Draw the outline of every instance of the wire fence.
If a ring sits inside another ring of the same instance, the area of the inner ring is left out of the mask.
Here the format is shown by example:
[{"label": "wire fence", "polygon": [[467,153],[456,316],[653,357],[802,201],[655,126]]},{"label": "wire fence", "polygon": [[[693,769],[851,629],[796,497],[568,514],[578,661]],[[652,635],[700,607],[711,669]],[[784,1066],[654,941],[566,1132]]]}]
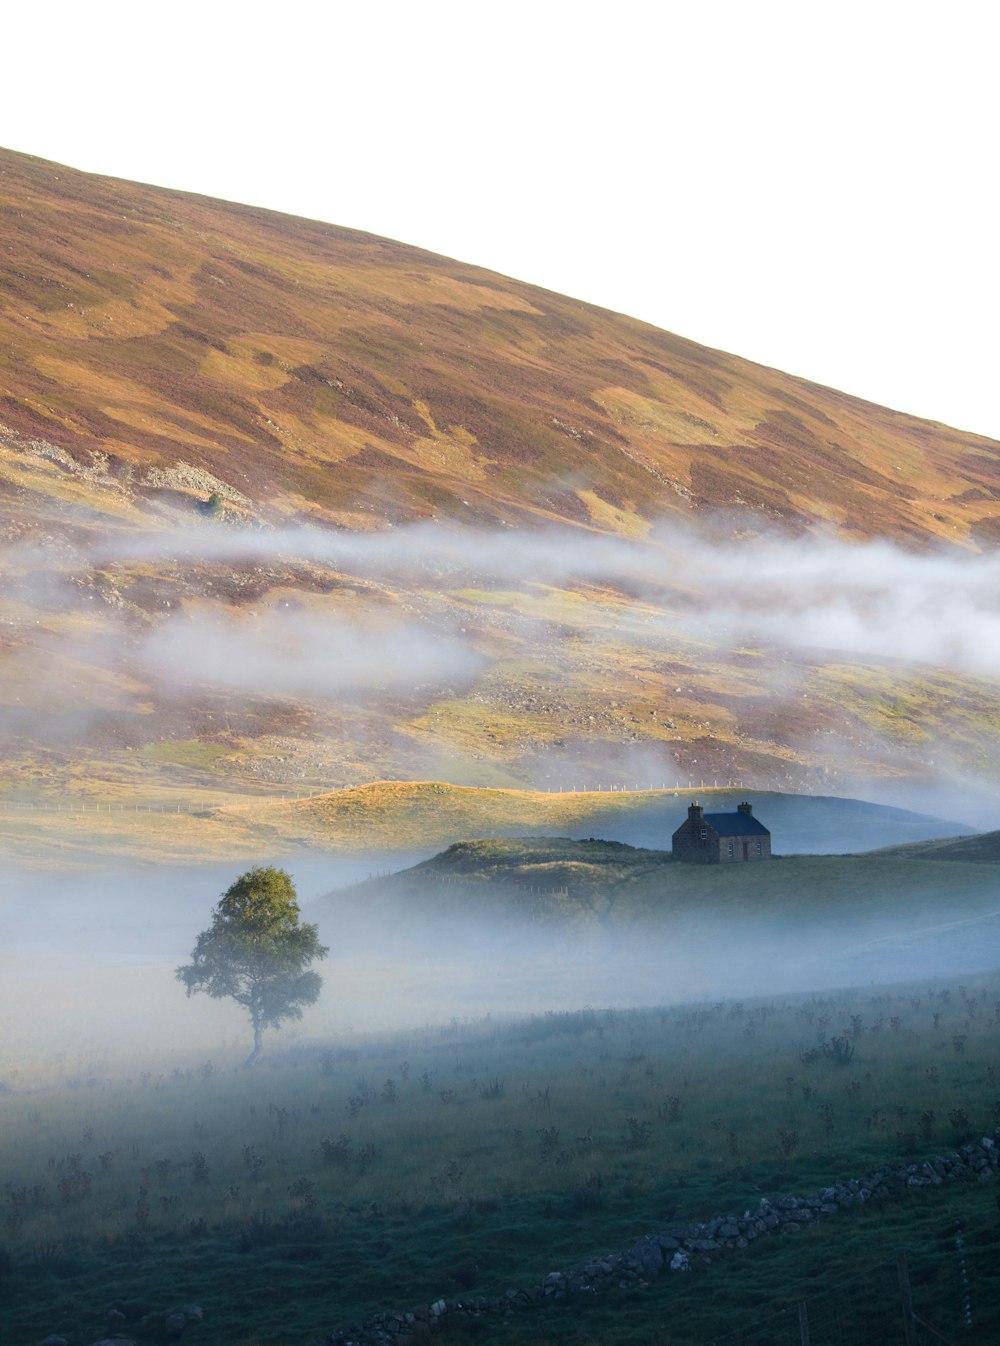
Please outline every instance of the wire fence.
[{"label": "wire fence", "polygon": [[904,1323],[895,1271],[890,1265],[876,1268],[860,1282],[802,1299],[752,1320],[737,1331],[709,1339],[702,1346],[889,1346],[892,1342],[905,1346]]},{"label": "wire fence", "polygon": [[879,1264],[862,1276],[755,1316],[736,1331],[704,1340],[700,1346],[895,1346],[970,1346],[1000,1341],[1000,1263],[997,1233],[969,1238],[959,1226],[943,1234],[934,1246],[898,1251],[894,1261]]}]

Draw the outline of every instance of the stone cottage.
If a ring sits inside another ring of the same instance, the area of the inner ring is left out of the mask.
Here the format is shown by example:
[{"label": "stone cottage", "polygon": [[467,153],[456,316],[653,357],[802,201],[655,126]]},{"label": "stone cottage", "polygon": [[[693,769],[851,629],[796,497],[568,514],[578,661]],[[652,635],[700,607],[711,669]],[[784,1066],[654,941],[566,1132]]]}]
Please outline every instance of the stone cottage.
[{"label": "stone cottage", "polygon": [[752,816],[752,806],[747,802],[739,804],[736,813],[704,813],[702,806],[696,802],[689,806],[687,820],[672,835],[672,852],[675,859],[688,862],[712,864],[764,860],[771,858],[770,831]]}]

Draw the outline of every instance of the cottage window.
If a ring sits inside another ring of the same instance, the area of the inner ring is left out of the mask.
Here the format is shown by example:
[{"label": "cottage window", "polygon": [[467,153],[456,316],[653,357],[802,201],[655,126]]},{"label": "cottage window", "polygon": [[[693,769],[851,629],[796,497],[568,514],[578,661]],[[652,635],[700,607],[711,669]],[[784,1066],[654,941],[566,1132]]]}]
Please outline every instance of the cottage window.
[{"label": "cottage window", "polygon": [[733,859],[734,855],[734,842],[730,841],[728,844],[728,857]]},{"label": "cottage window", "polygon": [[756,843],[756,852],[757,856],[762,856],[762,843],[759,839]]},{"label": "cottage window", "polygon": [[706,828],[702,828],[700,831],[700,841],[707,841],[708,833]]}]

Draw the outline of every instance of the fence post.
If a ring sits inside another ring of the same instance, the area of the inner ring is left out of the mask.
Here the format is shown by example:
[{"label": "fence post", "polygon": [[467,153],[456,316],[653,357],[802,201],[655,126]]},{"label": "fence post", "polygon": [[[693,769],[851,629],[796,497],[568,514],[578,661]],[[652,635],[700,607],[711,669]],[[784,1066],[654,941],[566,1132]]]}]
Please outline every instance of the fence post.
[{"label": "fence post", "polygon": [[970,1330],[973,1325],[971,1295],[971,1289],[965,1257],[965,1241],[963,1235],[963,1226],[960,1225],[956,1231],[955,1244],[959,1265],[960,1282],[962,1291],[962,1304],[963,1318],[966,1329]]},{"label": "fence post", "polygon": [[897,1271],[903,1315],[905,1340],[906,1346],[918,1346],[912,1299],[912,1295],[906,1253],[902,1250],[897,1250]]},{"label": "fence post", "polygon": [[798,1316],[801,1346],[810,1346],[810,1335],[808,1317],[807,1306],[805,1301],[799,1301],[798,1306]]}]

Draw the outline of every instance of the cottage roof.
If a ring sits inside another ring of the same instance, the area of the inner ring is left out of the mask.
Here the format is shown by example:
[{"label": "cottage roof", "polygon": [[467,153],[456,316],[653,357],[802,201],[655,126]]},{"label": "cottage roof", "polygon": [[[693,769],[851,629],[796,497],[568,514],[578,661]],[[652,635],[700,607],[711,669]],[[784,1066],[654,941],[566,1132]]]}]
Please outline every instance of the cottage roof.
[{"label": "cottage roof", "polygon": [[734,813],[725,813],[703,814],[704,822],[711,826],[719,836],[770,836],[769,829],[762,825],[758,820],[748,813],[736,812]]}]

